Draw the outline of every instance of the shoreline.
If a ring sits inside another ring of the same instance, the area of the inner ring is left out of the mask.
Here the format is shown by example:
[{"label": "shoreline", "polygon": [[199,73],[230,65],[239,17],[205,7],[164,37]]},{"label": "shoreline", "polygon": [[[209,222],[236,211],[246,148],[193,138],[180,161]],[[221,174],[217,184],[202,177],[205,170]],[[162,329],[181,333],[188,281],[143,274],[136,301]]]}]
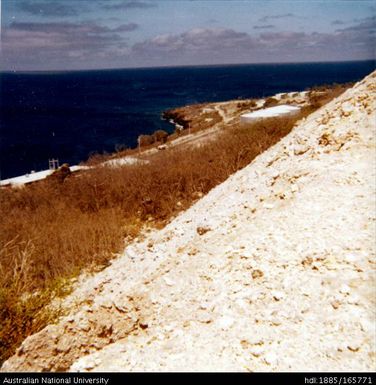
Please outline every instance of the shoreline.
[{"label": "shoreline", "polygon": [[[185,112],[182,117],[181,112],[176,113],[175,111],[190,111],[191,109],[202,108],[203,113],[212,112],[212,106],[216,106],[226,104],[239,103],[238,99],[228,101],[203,103],[190,105],[167,110],[162,113],[161,119],[166,121],[176,128],[170,136],[171,136],[178,130],[189,130],[190,125],[190,121],[189,121]],[[45,170],[33,171],[24,174],[0,180],[0,187],[19,187],[45,179],[53,174],[57,170],[50,169]],[[107,161],[101,162],[100,164],[105,165],[106,163],[111,166],[121,166],[134,163],[134,157],[128,156],[116,157],[116,153],[111,153]],[[91,167],[78,165],[69,166],[71,172],[85,171]],[[254,100],[261,109],[265,101],[264,97],[259,99],[245,99],[243,102]],[[147,149],[138,154],[148,154],[156,152],[155,145],[151,149]],[[182,142],[183,136],[169,142],[169,145],[175,145]],[[278,95],[284,95],[284,93],[280,93],[273,96],[278,98]],[[81,164],[86,164],[90,160],[81,162]],[[190,114],[188,112],[188,118],[189,119]],[[192,135],[189,132],[188,135]]]},{"label": "shoreline", "polygon": [[[126,150],[127,154],[114,152],[105,156],[99,155],[100,161],[91,165],[93,159],[89,158],[78,165],[69,166],[71,172],[76,174],[83,171],[100,166],[120,167],[136,163],[148,161],[139,157],[147,157],[166,149],[180,145],[186,145],[193,142],[201,142],[206,136],[211,135],[221,129],[240,122],[243,114],[251,113],[282,104],[300,107],[310,107],[312,97],[326,91],[318,91],[314,89],[279,93],[265,98],[235,99],[224,101],[193,104],[166,110],[162,113],[161,118],[176,128],[174,132],[169,134],[167,144],[157,143],[140,149],[134,148]],[[57,170],[40,170],[0,180],[0,188],[19,187],[43,180],[52,175]],[[327,90],[336,87],[347,87],[347,83],[338,85],[324,86]]]}]

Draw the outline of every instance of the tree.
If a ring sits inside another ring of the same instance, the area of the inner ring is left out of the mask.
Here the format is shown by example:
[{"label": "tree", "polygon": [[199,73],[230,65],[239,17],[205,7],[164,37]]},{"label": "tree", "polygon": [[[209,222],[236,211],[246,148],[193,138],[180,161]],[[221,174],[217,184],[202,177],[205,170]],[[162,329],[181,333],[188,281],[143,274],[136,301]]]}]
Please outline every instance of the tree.
[{"label": "tree", "polygon": [[158,130],[153,133],[153,137],[155,142],[159,142],[166,143],[168,138],[168,133],[166,131],[162,130]]},{"label": "tree", "polygon": [[140,135],[138,138],[138,142],[140,147],[145,146],[147,146],[153,144],[155,141],[153,135]]}]

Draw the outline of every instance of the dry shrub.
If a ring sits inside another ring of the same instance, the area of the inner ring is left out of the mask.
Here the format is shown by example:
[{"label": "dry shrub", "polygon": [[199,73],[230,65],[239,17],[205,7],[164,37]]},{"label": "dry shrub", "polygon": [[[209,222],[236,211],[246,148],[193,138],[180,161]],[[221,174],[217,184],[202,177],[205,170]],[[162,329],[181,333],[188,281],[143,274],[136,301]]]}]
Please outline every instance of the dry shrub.
[{"label": "dry shrub", "polygon": [[191,129],[191,132],[195,132],[209,128],[222,121],[222,118],[218,112],[214,108],[212,103],[207,104],[198,104],[187,106],[165,111],[163,114],[163,118],[167,120],[173,120],[177,124],[183,127],[183,130]]},{"label": "dry shrub", "polygon": [[349,88],[351,88],[354,83],[346,83],[344,84],[339,84],[327,85],[317,86],[313,87],[308,90],[308,94],[310,103],[310,105],[316,109],[324,105],[334,98],[338,97],[340,95]]},{"label": "dry shrub", "polygon": [[158,130],[153,133],[154,142],[159,142],[166,143],[169,135],[166,131],[162,130]]},{"label": "dry shrub", "polygon": [[236,104],[237,109],[241,110],[249,108],[253,108],[257,107],[257,103],[256,100],[250,99],[252,100],[241,101]]},{"label": "dry shrub", "polygon": [[153,135],[140,135],[138,138],[138,142],[140,146],[144,147],[145,146],[149,146],[153,144],[155,141],[155,137],[154,139]]},{"label": "dry shrub", "polygon": [[272,97],[268,97],[265,101],[263,108],[264,107],[271,107],[275,106],[279,104],[279,102],[276,98]]},{"label": "dry shrub", "polygon": [[190,206],[200,195],[205,193],[248,164],[258,155],[277,142],[291,130],[296,120],[312,111],[304,110],[300,115],[289,118],[278,118],[263,120],[246,127],[236,126],[221,132],[218,136],[200,146],[178,147],[152,156],[149,164],[138,164],[115,168],[99,166],[88,171],[67,176],[61,184],[52,178],[20,189],[0,189],[0,213],[2,220],[0,226],[0,328],[0,360],[7,359],[26,336],[39,330],[50,320],[49,316],[40,311],[56,293],[56,282],[76,275],[84,268],[106,265],[113,256],[124,248],[124,239],[137,236],[145,221],[160,227],[181,210]]},{"label": "dry shrub", "polygon": [[40,330],[49,323],[54,321],[57,317],[59,313],[48,310],[48,304],[55,295],[52,291],[48,290],[30,295],[26,299],[19,298],[19,293],[11,289],[10,290],[0,289],[0,318],[1,322],[0,339],[0,364],[10,356],[14,351],[15,347],[21,344],[24,338]]}]

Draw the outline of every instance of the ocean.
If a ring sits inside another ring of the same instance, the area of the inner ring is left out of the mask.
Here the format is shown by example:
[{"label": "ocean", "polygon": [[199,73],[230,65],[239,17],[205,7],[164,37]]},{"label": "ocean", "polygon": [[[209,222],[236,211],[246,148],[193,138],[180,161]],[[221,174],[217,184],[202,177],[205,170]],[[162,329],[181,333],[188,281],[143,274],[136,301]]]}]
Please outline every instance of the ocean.
[{"label": "ocean", "polygon": [[168,109],[189,104],[268,96],[280,92],[301,91],[311,86],[360,80],[375,69],[375,61],[357,62],[241,65],[157,68],[59,72],[0,73],[0,178],[4,179],[29,172],[48,169],[48,158],[58,158],[61,164],[65,162],[73,165],[85,160],[93,153],[113,152],[122,147],[135,147],[139,134],[149,134],[160,128],[172,132],[174,128],[171,124],[161,119],[161,114]]}]

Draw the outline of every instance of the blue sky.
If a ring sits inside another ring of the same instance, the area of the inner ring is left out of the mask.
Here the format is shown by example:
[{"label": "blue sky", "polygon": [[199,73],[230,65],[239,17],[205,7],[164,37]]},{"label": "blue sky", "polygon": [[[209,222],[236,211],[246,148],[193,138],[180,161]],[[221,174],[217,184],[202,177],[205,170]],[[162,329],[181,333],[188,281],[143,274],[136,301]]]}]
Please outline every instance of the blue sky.
[{"label": "blue sky", "polygon": [[1,54],[0,65],[3,70],[58,70],[216,64],[241,63],[324,61],[375,59],[375,1],[361,0],[328,0],[322,1],[306,0],[85,0],[1,0]]}]

